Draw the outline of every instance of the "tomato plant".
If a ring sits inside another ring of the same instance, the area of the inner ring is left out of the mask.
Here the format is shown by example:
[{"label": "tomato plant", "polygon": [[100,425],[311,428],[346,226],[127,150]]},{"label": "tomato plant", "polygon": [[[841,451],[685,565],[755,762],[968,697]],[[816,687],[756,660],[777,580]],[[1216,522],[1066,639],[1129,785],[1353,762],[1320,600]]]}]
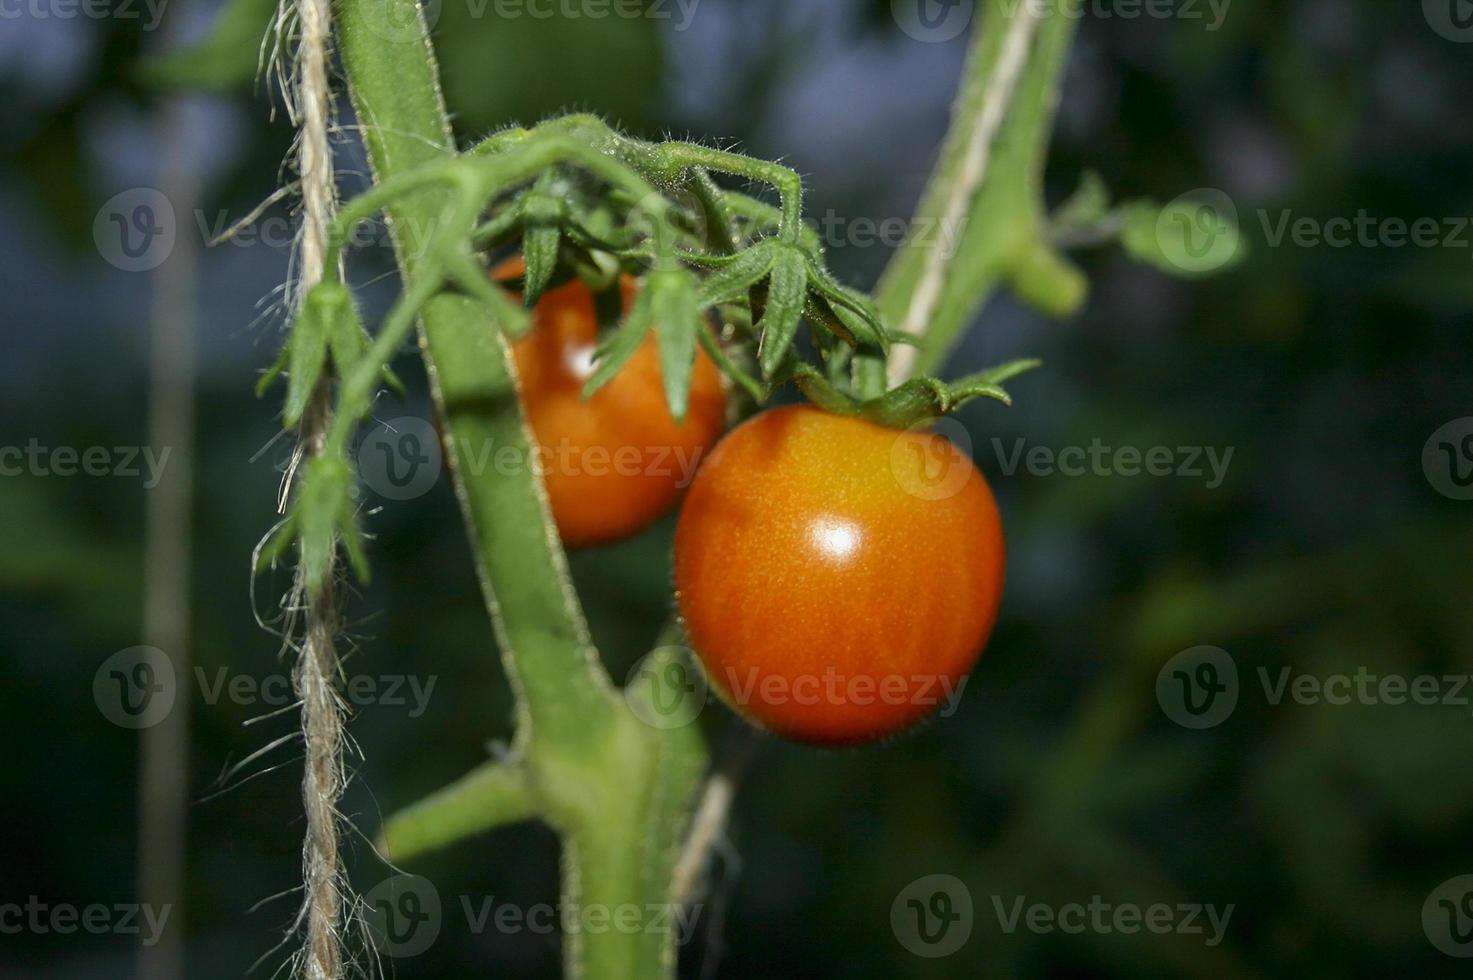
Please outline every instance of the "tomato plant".
[{"label": "tomato plant", "polygon": [[[668,512],[676,503],[696,467],[725,427],[726,403],[720,372],[704,351],[695,351],[686,417],[677,423],[666,402],[655,336],[648,334],[621,371],[587,398],[583,391],[593,374],[599,335],[595,296],[581,278],[575,278],[544,293],[535,305],[533,328],[512,346],[524,411],[540,449],[541,469],[552,512],[563,542],[572,548],[604,544],[636,534]],[[503,281],[522,276],[526,265],[519,257],[499,265],[492,276]],[[622,275],[617,285],[625,311],[633,304],[639,285],[633,277]]]},{"label": "tomato plant", "polygon": [[[1043,160],[1078,6],[986,5],[949,133],[914,220],[960,230],[954,251],[917,235],[898,250],[872,294],[839,282],[804,211],[804,179],[788,166],[693,142],[634,139],[586,113],[506,128],[464,148],[455,142],[418,0],[351,0],[314,10],[337,18],[342,66],[375,181],[310,239],[323,278],[306,292],[276,371],[287,379],[284,420],[307,448],[288,512],[259,554],[270,561],[293,549],[308,609],[329,612],[340,549],[361,578],[370,571],[351,461],[354,428],[370,414],[391,360],[416,328],[488,614],[517,703],[514,741],[463,778],[388,819],[382,847],[397,862],[508,822],[538,817],[564,841],[564,902],[571,907],[650,909],[691,903],[731,792],[709,762],[696,710],[666,724],[660,713],[689,690],[681,624],[671,622],[626,687],[616,687],[596,652],[556,529],[568,546],[629,535],[672,507],[680,478],[618,470],[655,466],[648,450],[705,450],[725,422],[727,381],[741,416],[791,386],[813,404],[760,413],[719,444],[697,476],[676,532],[675,583],[688,637],[724,697],[757,724],[807,743],[857,744],[898,732],[957,695],[997,618],[1004,566],[1001,522],[986,482],[956,447],[927,427],[976,397],[1011,403],[1002,384],[1037,363],[1019,360],[947,382],[932,376],[984,300],[1002,286],[1055,316],[1078,308],[1085,280],[1060,253],[1060,241],[1117,239],[1140,258],[1164,242],[1141,228],[1176,228],[1144,201],[1114,208],[1096,179],[1050,216],[1041,197]],[[572,931],[563,943],[567,976],[617,980],[674,977],[676,953],[668,931]],[[380,212],[391,229],[403,290],[369,340],[345,277],[345,243]],[[481,465],[491,446],[544,461],[544,491],[528,466],[509,473]],[[491,257],[515,248],[524,258],[517,293],[487,271]],[[312,926],[330,935],[336,903],[313,907]],[[312,58],[324,78],[325,43]]]},{"label": "tomato plant", "polygon": [[676,598],[685,629],[711,680],[738,712],[776,733],[805,742],[838,745],[870,741],[900,731],[957,695],[995,621],[1002,590],[1005,551],[999,513],[984,478],[957,447],[935,432],[901,431],[807,407],[768,410],[741,425],[722,442],[699,473],[682,510],[675,546]]}]

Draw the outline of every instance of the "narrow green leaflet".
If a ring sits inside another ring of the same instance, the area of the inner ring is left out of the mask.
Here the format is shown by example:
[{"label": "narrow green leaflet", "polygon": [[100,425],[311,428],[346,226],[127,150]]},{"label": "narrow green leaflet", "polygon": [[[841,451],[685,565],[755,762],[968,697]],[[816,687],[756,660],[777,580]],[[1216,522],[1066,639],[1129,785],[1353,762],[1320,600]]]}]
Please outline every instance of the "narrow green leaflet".
[{"label": "narrow green leaflet", "polygon": [[638,350],[654,321],[653,296],[652,290],[645,288],[638,293],[630,311],[620,326],[601,341],[595,354],[595,370],[584,386],[582,394],[585,398],[590,397],[610,381]]},{"label": "narrow green leaflet", "polygon": [[951,382],[950,387],[956,391],[975,385],[999,385],[1011,379],[1041,366],[1042,361],[1035,358],[1019,359],[995,366]]},{"label": "narrow green leaflet", "polygon": [[709,324],[703,319],[697,332],[698,342],[725,375],[742,387],[757,404],[765,403],[767,394],[760,382],[736,363],[725,350]]},{"label": "narrow green leaflet", "polygon": [[[330,352],[335,370],[340,377],[346,375],[369,350],[370,338],[350,301],[345,314],[336,318],[328,339]],[[386,363],[382,368],[383,380],[402,398],[406,393],[403,383]]]},{"label": "narrow green leaflet", "polygon": [[362,581],[368,581],[369,571],[353,515],[353,475],[348,463],[340,457],[323,456],[312,460],[306,470],[300,495],[294,506],[303,575],[309,589],[319,590],[325,585],[331,558],[339,535],[343,537],[354,573]]},{"label": "narrow green leaflet", "polygon": [[[808,261],[810,300],[821,299],[824,305],[833,312],[841,327],[838,333],[842,338],[847,334],[850,339],[846,340],[852,346],[863,343],[887,352],[890,342],[890,335],[875,304],[865,295],[849,289],[836,281],[823,265],[810,257]],[[825,326],[833,327],[825,321]]]},{"label": "narrow green leaflet", "polygon": [[554,194],[552,172],[541,178],[522,203],[525,225],[522,248],[525,265],[523,304],[529,308],[534,307],[552,281],[558,265],[561,231],[562,205]]},{"label": "narrow green leaflet", "polygon": [[286,520],[279,525],[259,554],[259,565],[269,564],[282,556],[294,541],[298,546],[300,554],[299,566],[308,590],[319,591],[324,587],[331,557],[339,539],[343,542],[353,571],[360,581],[368,582],[370,571],[360,532],[354,518],[352,499],[353,481],[352,472],[346,460],[336,456],[322,456],[310,460],[303,469],[301,489]]},{"label": "narrow green leaflet", "polygon": [[[828,301],[820,294],[810,291],[806,298],[804,311],[811,323],[821,326],[830,334],[851,347],[857,346],[859,342],[854,330],[840,318]],[[822,334],[815,334],[815,342],[823,348]]]},{"label": "narrow green leaflet", "polygon": [[770,375],[776,371],[795,338],[802,316],[808,281],[808,269],[806,259],[802,252],[789,246],[781,246],[772,267],[767,294],[766,308],[759,323],[759,359],[764,372]]},{"label": "narrow green leaflet", "polygon": [[492,282],[482,266],[468,255],[461,255],[446,269],[456,285],[468,295],[482,304],[488,311],[496,328],[513,338],[523,336],[531,329],[532,319],[522,305],[513,301],[505,290]]},{"label": "narrow green leaflet", "polygon": [[704,308],[722,304],[745,301],[751,286],[768,275],[776,260],[781,246],[775,239],[757,243],[720,266],[702,282],[699,294],[699,305]]},{"label": "narrow green leaflet", "polygon": [[664,270],[651,273],[645,288],[653,295],[652,304],[664,392],[673,418],[679,423],[684,420],[687,409],[700,320],[696,283],[690,273],[684,270]]},{"label": "narrow green leaflet", "polygon": [[338,283],[324,282],[314,287],[308,294],[292,330],[289,348],[287,394],[283,416],[285,428],[293,429],[298,426],[325,369],[329,338],[336,328],[336,322],[351,302],[345,287]]}]

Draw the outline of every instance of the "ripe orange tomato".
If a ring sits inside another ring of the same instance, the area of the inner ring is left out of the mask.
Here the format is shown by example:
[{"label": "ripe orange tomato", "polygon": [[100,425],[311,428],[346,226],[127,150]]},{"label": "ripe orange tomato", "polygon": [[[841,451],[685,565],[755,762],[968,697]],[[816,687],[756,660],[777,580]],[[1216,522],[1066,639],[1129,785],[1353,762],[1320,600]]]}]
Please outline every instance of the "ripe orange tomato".
[{"label": "ripe orange tomato", "polygon": [[[677,426],[665,402],[657,347],[653,332],[619,373],[591,398],[584,399],[581,389],[591,374],[598,330],[593,295],[581,281],[575,280],[545,293],[534,309],[534,328],[512,346],[525,413],[538,445],[545,487],[561,538],[571,548],[612,542],[635,534],[670,511],[726,425],[726,401],[719,370],[704,352],[697,350],[686,419]],[[492,271],[496,279],[514,278],[522,273],[522,260],[516,257]],[[626,275],[621,282],[627,311],[638,284]]]},{"label": "ripe orange tomato", "polygon": [[1004,578],[1003,534],[996,504],[982,475],[959,448],[935,432],[894,430],[806,406],[778,408],[756,416],[731,432],[708,457],[685,500],[675,540],[675,579],[679,615],[711,682],[735,710],[761,726],[798,742],[852,746],[896,733],[956,699],[995,622]]}]

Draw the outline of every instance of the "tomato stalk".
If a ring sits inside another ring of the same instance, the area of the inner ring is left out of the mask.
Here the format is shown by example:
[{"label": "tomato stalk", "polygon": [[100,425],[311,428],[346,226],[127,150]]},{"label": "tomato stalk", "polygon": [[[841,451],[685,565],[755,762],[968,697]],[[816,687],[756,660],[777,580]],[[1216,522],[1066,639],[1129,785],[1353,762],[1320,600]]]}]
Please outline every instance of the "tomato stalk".
[{"label": "tomato stalk", "polygon": [[[656,907],[670,904],[672,874],[689,807],[705,764],[705,750],[695,727],[661,731],[640,723],[612,685],[594,651],[538,477],[530,467],[510,476],[468,466],[467,448],[486,445],[511,446],[532,459],[530,438],[516,395],[517,383],[504,336],[491,329],[486,308],[465,295],[440,292],[409,309],[419,312],[420,338],[436,404],[447,422],[452,480],[470,533],[486,603],[518,702],[518,732],[512,758],[480,772],[387,824],[386,848],[396,860],[469,829],[476,830],[535,815],[557,828],[565,845],[563,899],[567,907]],[[369,157],[380,186],[452,155],[452,143],[430,42],[424,31],[411,43],[386,40],[375,24],[422,23],[415,0],[351,0],[342,7],[342,57],[357,115],[362,120]],[[571,933],[564,946],[567,976],[638,980],[673,976],[673,934],[647,930],[609,930]],[[444,191],[428,183],[383,198],[406,291],[417,290],[436,260],[422,234],[444,216]],[[515,151],[517,139],[509,136],[502,143]]]},{"label": "tomato stalk", "polygon": [[[888,323],[918,335],[919,347],[897,346],[890,368],[892,384],[938,369],[982,305],[1001,286],[1009,286],[1026,301],[1052,315],[1066,315],[1082,305],[1087,285],[1081,273],[1054,250],[1042,194],[1042,173],[1072,37],[1080,17],[1079,0],[1066,0],[1045,12],[1005,0],[988,0],[970,49],[966,70],[953,110],[952,123],[913,220],[938,224],[946,237],[955,236],[955,252],[939,254],[933,236],[917,236],[899,248],[880,280],[875,298]],[[933,273],[939,274],[939,288],[932,302],[917,302]],[[1019,46],[1020,65],[1006,58],[1013,46]],[[912,318],[917,308],[930,311],[918,321]]]}]

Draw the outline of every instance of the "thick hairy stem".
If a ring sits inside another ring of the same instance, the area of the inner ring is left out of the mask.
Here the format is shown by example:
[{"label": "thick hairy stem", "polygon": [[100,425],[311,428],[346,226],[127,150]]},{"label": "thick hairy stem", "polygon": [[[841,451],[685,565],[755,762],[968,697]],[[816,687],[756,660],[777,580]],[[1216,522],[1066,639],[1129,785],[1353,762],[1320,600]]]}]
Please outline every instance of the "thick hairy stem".
[{"label": "thick hairy stem", "polygon": [[[959,228],[965,220],[973,200],[987,173],[992,148],[1027,59],[1039,20],[1028,4],[1020,4],[1008,26],[1002,49],[976,117],[972,121],[961,170],[946,196],[941,228]],[[926,256],[920,283],[913,294],[901,329],[919,338],[924,337],[942,293],[949,256],[944,249],[933,247]],[[917,359],[918,346],[902,345],[896,348],[890,360],[889,381],[898,385],[908,379]]]},{"label": "thick hairy stem", "polygon": [[[645,913],[670,901],[674,862],[705,756],[698,728],[659,731],[638,720],[613,687],[591,643],[541,482],[532,467],[504,474],[481,464],[489,446],[532,460],[532,437],[520,410],[517,382],[506,339],[486,304],[444,291],[420,305],[421,341],[435,402],[444,416],[451,481],[462,508],[487,606],[517,699],[516,771],[496,771],[440,794],[384,828],[390,853],[442,845],[465,832],[536,814],[558,830],[564,844],[564,907],[602,914]],[[412,23],[421,16],[414,0],[350,0],[340,8],[344,64],[376,181],[382,186],[451,158],[453,149],[428,33],[390,41],[380,25]],[[594,980],[653,980],[674,975],[675,939],[666,929],[578,929],[564,937],[566,975]],[[414,292],[440,259],[454,260],[455,242],[431,242],[450,190],[429,181],[383,202],[406,291]],[[577,140],[545,141],[518,150],[525,134],[513,131],[496,145],[507,150],[504,161],[456,167],[462,179],[487,171],[500,179],[574,158],[629,190],[645,191],[573,147]],[[463,267],[455,281],[464,290],[468,283]],[[465,224],[467,246],[475,227]]]},{"label": "thick hairy stem", "polygon": [[[305,753],[303,796],[307,825],[303,851],[306,943],[301,958],[301,974],[311,980],[337,980],[342,975],[343,959],[340,933],[342,907],[337,804],[344,785],[342,706],[336,692],[337,661],[335,642],[338,624],[331,564],[320,585],[309,589],[298,579],[298,593],[304,604],[304,636],[293,680],[301,706]],[[294,73],[293,109],[299,126],[298,169],[302,187],[303,225],[298,253],[302,296],[324,277],[336,200],[330,133],[332,98],[328,67],[332,25],[330,0],[296,0],[300,37]],[[332,424],[330,383],[326,378],[318,385],[301,425],[299,453],[312,458],[322,456]]]}]

